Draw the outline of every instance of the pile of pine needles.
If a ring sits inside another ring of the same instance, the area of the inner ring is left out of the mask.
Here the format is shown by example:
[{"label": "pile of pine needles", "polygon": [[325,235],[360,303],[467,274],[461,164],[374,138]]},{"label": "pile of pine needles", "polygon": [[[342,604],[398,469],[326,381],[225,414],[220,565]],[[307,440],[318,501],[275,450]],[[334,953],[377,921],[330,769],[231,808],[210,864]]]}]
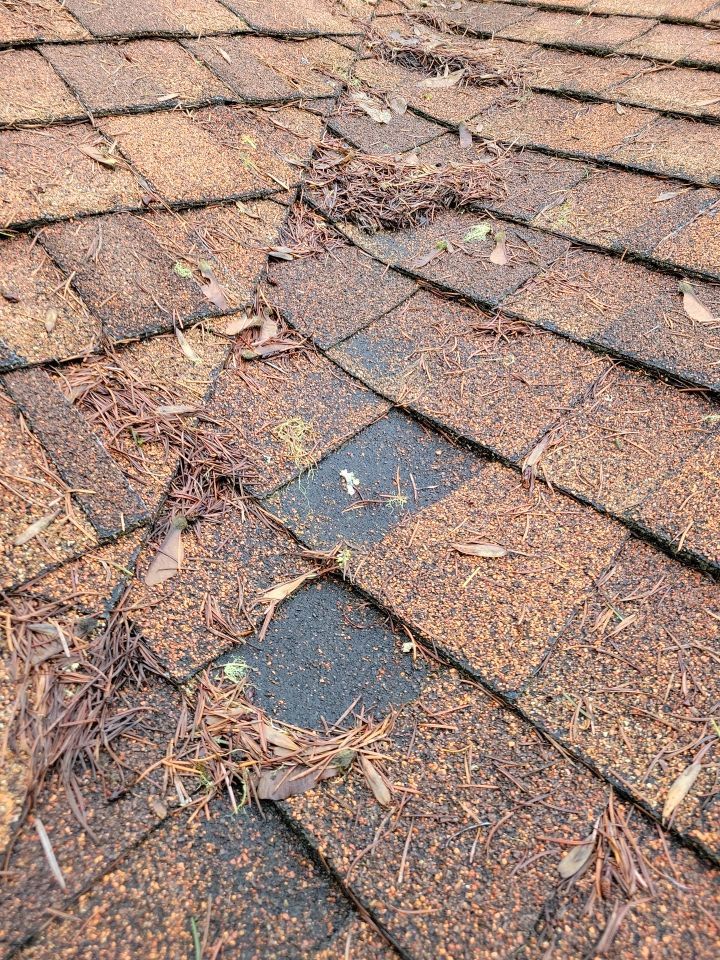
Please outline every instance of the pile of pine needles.
[{"label": "pile of pine needles", "polygon": [[585,909],[589,915],[597,905],[606,906],[606,925],[592,955],[605,955],[610,948],[624,919],[635,903],[655,897],[658,891],[652,875],[658,869],[650,864],[642,851],[640,840],[631,829],[632,809],[625,813],[615,800],[611,790],[608,802],[590,834],[583,842],[573,846],[560,863],[559,870],[563,880],[562,888],[570,889],[585,875],[592,876],[592,884]]},{"label": "pile of pine needles", "polygon": [[65,790],[72,813],[91,836],[78,779],[84,770],[96,771],[101,753],[123,767],[113,750],[114,743],[138,723],[140,710],[126,705],[123,689],[143,685],[149,673],[162,674],[162,668],[128,621],[124,597],[108,620],[79,616],[69,603],[45,600],[23,594],[7,597],[4,613],[4,634],[9,657],[8,670],[15,694],[0,755],[8,749],[29,760],[25,802],[17,829],[32,810],[41,790],[51,776],[56,775]]},{"label": "pile of pine needles", "polygon": [[393,31],[387,34],[372,30],[366,41],[367,47],[379,58],[406,68],[420,70],[434,74],[447,75],[462,71],[459,83],[467,84],[500,83],[511,88],[522,88],[522,72],[502,55],[502,51],[491,41],[482,41],[438,32],[416,21],[424,19],[427,23],[436,25],[431,15],[422,12],[418,17],[407,18],[407,31]]},{"label": "pile of pine needles", "polygon": [[279,800],[308,791],[323,780],[344,773],[357,761],[372,793],[381,805],[391,805],[393,793],[381,768],[383,756],[376,748],[389,736],[394,720],[393,714],[378,722],[355,710],[358,701],[354,702],[337,722],[320,733],[289,725],[277,726],[253,703],[242,662],[232,661],[205,671],[187,685],[175,735],[164,758],[146,770],[143,778],[159,768],[165,773],[165,790],[173,787],[182,806],[195,806],[191,819],[203,812],[208,814],[208,804],[221,793],[226,793],[234,810],[247,803],[270,799]]},{"label": "pile of pine needles", "polygon": [[442,164],[422,164],[414,154],[404,156],[376,156],[359,153],[339,140],[327,138],[320,143],[308,175],[307,190],[319,195],[318,199],[329,215],[338,220],[350,220],[366,230],[397,229],[431,221],[440,211],[498,199],[503,195],[503,183],[490,164],[474,162],[449,162]]}]

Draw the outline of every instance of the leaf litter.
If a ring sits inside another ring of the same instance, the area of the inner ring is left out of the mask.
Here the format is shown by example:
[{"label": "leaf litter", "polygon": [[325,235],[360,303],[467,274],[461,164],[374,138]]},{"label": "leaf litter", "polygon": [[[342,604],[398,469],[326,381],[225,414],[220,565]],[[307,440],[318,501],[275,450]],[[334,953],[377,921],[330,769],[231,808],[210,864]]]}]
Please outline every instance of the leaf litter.
[{"label": "leaf litter", "polygon": [[417,11],[405,18],[406,28],[402,31],[394,30],[386,34],[372,29],[366,42],[369,49],[381,59],[409,69],[428,71],[436,75],[420,82],[417,86],[439,89],[447,88],[459,84],[475,84],[498,83],[516,89],[523,88],[523,71],[509,61],[495,43],[441,33],[424,25],[421,20],[442,28],[429,9]]},{"label": "leaf litter", "polygon": [[306,187],[310,195],[319,194],[324,207],[333,218],[349,220],[368,230],[394,229],[430,221],[442,210],[454,208],[461,209],[475,203],[497,199],[503,195],[503,183],[490,163],[448,161],[440,164],[419,162],[415,154],[405,156],[371,155],[356,151],[337,139],[327,137],[320,143],[308,175]]},{"label": "leaf litter", "polygon": [[194,807],[191,819],[208,810],[208,805],[219,794],[226,794],[234,810],[251,801],[281,800],[310,790],[325,779],[344,775],[358,762],[370,792],[384,805],[392,803],[392,790],[380,768],[384,757],[379,748],[388,738],[394,724],[394,713],[376,722],[353,703],[339,720],[321,732],[272,721],[261,708],[252,702],[252,692],[245,677],[234,682],[217,666],[206,671],[183,688],[184,701],[175,735],[168,747],[167,755],[143,773],[143,778],[159,768],[164,771],[167,789],[174,788],[182,806]]}]

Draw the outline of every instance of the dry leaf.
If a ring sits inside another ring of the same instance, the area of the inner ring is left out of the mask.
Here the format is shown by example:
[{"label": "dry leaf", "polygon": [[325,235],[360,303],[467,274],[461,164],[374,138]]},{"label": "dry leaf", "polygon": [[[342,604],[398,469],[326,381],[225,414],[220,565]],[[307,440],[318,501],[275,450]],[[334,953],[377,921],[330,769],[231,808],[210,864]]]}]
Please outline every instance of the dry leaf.
[{"label": "dry leaf", "polygon": [[230,320],[224,328],[223,333],[228,336],[235,335],[247,329],[255,327],[261,327],[262,323],[262,318],[257,315],[244,315]]},{"label": "dry leaf", "polygon": [[545,453],[550,441],[550,434],[546,434],[536,445],[526,458],[523,464],[523,470],[534,467],[538,464],[544,453]]},{"label": "dry leaf", "polygon": [[90,145],[82,144],[78,146],[79,151],[98,163],[111,169],[115,168],[117,164],[117,159],[101,149]]},{"label": "dry leaf", "polygon": [[184,550],[182,542],[182,531],[187,527],[187,522],[184,517],[178,517],[173,520],[172,525],[151,563],[146,573],[144,583],[150,587],[157,585],[175,576],[180,570],[184,556]]},{"label": "dry leaf", "polygon": [[47,528],[59,514],[60,510],[56,510],[35,521],[28,526],[15,537],[13,541],[13,546],[22,546],[29,542]]},{"label": "dry leaf", "polygon": [[506,556],[508,552],[505,548],[496,544],[488,543],[479,543],[470,542],[468,543],[452,543],[451,546],[460,553],[465,555],[486,558],[500,558]]},{"label": "dry leaf", "polygon": [[461,69],[435,77],[427,78],[417,83],[418,87],[429,89],[442,89],[449,88],[456,85],[461,81],[465,74],[465,68]]},{"label": "dry leaf", "polygon": [[691,764],[678,776],[669,789],[664,805],[662,813],[663,819],[669,819],[677,808],[687,796],[694,784],[702,768],[700,763],[695,762]]},{"label": "dry leaf", "polygon": [[376,122],[386,124],[390,123],[393,116],[393,112],[382,104],[382,102],[363,93],[358,91],[351,94],[350,98],[352,102]]},{"label": "dry leaf", "polygon": [[49,308],[46,313],[44,323],[45,328],[48,334],[52,333],[58,321],[59,315],[58,311],[54,308]]},{"label": "dry leaf", "polygon": [[63,891],[66,890],[66,884],[53,850],[48,834],[42,822],[39,817],[35,817],[34,822],[43,850],[53,875],[56,881]]},{"label": "dry leaf", "polygon": [[216,48],[218,54],[229,64],[232,62],[230,57],[228,53],[221,47]]},{"label": "dry leaf", "polygon": [[370,788],[378,803],[382,806],[389,806],[392,802],[392,794],[385,780],[369,759],[360,753],[360,762],[363,773]]},{"label": "dry leaf", "polygon": [[458,132],[459,134],[460,145],[462,149],[467,149],[472,146],[473,142],[472,134],[464,124],[460,124]]},{"label": "dry leaf", "polygon": [[176,326],[175,331],[177,340],[185,356],[193,363],[197,364],[202,362],[201,359],[192,347],[182,331]]},{"label": "dry leaf", "polygon": [[290,248],[283,246],[279,246],[275,247],[271,247],[268,252],[269,257],[284,260],[290,261],[294,259],[294,251]]},{"label": "dry leaf", "polygon": [[324,769],[311,769],[303,766],[298,765],[291,767],[282,767],[275,769],[263,771],[257,779],[255,787],[258,798],[262,800],[282,800],[305,793],[323,780],[336,776],[339,771],[335,766],[329,766]]},{"label": "dry leaf", "polygon": [[274,746],[283,748],[292,751],[298,751],[298,745],[288,735],[264,722],[261,722],[263,733],[268,743]]},{"label": "dry leaf", "polygon": [[684,188],[682,189],[667,191],[661,193],[655,197],[653,202],[658,203],[667,201],[675,198],[687,192],[688,188]]},{"label": "dry leaf", "polygon": [[263,317],[261,320],[260,330],[254,345],[258,346],[274,339],[278,334],[278,327],[276,322],[269,317]]},{"label": "dry leaf", "polygon": [[408,104],[406,99],[397,95],[389,97],[388,105],[393,114],[397,116],[403,116],[407,111]]},{"label": "dry leaf", "polygon": [[163,415],[178,415],[195,413],[200,409],[198,406],[190,404],[180,404],[176,405],[161,405],[156,408],[156,413]]},{"label": "dry leaf", "polygon": [[419,257],[410,263],[410,266],[414,268],[420,268],[427,265],[443,253],[446,251],[437,247],[436,247],[428,253]]},{"label": "dry leaf", "polygon": [[153,796],[148,796],[148,805],[150,809],[159,819],[163,819],[167,816],[168,810],[167,806],[159,797]]},{"label": "dry leaf", "polygon": [[276,604],[288,597],[307,581],[317,578],[319,573],[313,570],[303,574],[290,581],[278,585],[263,592],[258,599],[259,603]]},{"label": "dry leaf", "polygon": [[504,230],[495,231],[495,241],[496,245],[489,258],[490,262],[500,266],[507,265],[508,259],[506,245],[507,235]]},{"label": "dry leaf", "polygon": [[558,865],[558,872],[563,879],[569,879],[577,875],[587,863],[594,849],[596,833],[594,831],[587,842],[572,847],[563,857]]},{"label": "dry leaf", "polygon": [[230,309],[230,305],[223,289],[217,280],[210,264],[206,261],[201,261],[200,266],[200,271],[207,283],[201,286],[202,293],[209,301],[221,311],[225,311]]},{"label": "dry leaf", "polygon": [[697,298],[690,283],[686,281],[682,281],[679,285],[679,289],[683,296],[683,307],[688,317],[697,322],[703,324],[712,324],[716,322],[715,319],[710,312]]}]

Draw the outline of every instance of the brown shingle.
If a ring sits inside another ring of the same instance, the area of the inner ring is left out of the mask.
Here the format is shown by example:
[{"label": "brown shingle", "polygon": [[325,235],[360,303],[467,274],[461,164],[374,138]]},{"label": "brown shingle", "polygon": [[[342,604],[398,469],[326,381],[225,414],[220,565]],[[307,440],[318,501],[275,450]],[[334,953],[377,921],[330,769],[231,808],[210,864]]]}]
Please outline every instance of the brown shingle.
[{"label": "brown shingle", "polygon": [[84,150],[99,151],[101,155],[107,155],[111,145],[89,124],[59,125],[40,131],[30,130],[0,132],[0,151],[3,173],[0,183],[2,225],[25,223],[46,219],[66,218],[80,214],[105,212],[112,209],[139,206],[141,192],[134,175],[119,158],[113,168],[90,157]]},{"label": "brown shingle", "polygon": [[5,374],[4,383],[55,464],[65,483],[76,492],[76,497],[100,538],[106,538],[133,528],[149,518],[145,505],[109,456],[106,450],[84,420],[69,404],[58,387],[42,368],[32,368]]},{"label": "brown shingle", "polygon": [[6,366],[81,355],[95,349],[100,341],[101,327],[99,321],[91,316],[85,304],[70,286],[66,286],[69,275],[59,271],[40,245],[25,237],[19,237],[13,240],[4,241],[1,246],[4,276],[0,284],[0,366]]},{"label": "brown shingle", "polygon": [[127,108],[148,106],[157,107],[202,101],[231,96],[231,92],[214,76],[176,43],[170,41],[142,40],[119,45],[107,43],[79,45],[47,45],[42,52],[92,112],[122,111]]},{"label": "brown shingle", "polygon": [[34,124],[83,115],[84,110],[52,68],[38,53],[32,50],[0,50],[0,125]]}]

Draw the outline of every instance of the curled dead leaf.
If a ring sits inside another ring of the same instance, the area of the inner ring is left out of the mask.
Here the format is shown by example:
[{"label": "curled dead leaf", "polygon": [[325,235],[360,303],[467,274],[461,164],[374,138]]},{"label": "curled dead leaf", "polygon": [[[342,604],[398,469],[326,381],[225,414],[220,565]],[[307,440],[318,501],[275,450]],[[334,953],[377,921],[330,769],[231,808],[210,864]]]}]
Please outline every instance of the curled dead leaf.
[{"label": "curled dead leaf", "polygon": [[203,277],[207,282],[201,286],[202,293],[218,310],[225,311],[231,309],[224,290],[217,280],[211,265],[208,261],[200,261],[200,271]]},{"label": "curled dead leaf", "polygon": [[406,99],[395,94],[388,99],[388,105],[393,114],[397,116],[403,116],[407,111],[408,103]]},{"label": "curled dead leaf", "polygon": [[255,782],[255,790],[259,800],[271,800],[278,801],[302,794],[316,786],[319,782],[337,775],[339,771],[333,764],[323,769],[312,769],[299,765],[281,767],[262,771]]},{"label": "curled dead leaf", "polygon": [[95,146],[87,144],[82,144],[77,147],[80,152],[102,165],[110,169],[114,169],[117,165],[117,158],[111,155],[105,150]]},{"label": "curled dead leaf", "polygon": [[393,115],[392,110],[385,107],[381,101],[369,96],[361,91],[356,91],[349,96],[352,103],[368,115],[373,120],[378,123],[387,124],[391,122]]},{"label": "curled dead leaf", "polygon": [[465,125],[466,124],[460,124],[458,131],[459,135],[460,145],[463,150],[472,147],[473,142],[473,138],[471,133]]},{"label": "curled dead leaf", "polygon": [[187,526],[187,522],[184,517],[180,516],[174,519],[171,527],[150,564],[145,576],[145,584],[150,587],[157,585],[175,576],[181,568],[184,556],[184,549],[182,541],[182,532]]},{"label": "curled dead leaf", "polygon": [[22,530],[13,540],[13,546],[19,546],[25,545],[45,530],[60,513],[59,509],[45,515],[32,523]]},{"label": "curled dead leaf", "polygon": [[439,76],[427,78],[417,83],[417,87],[428,89],[446,89],[455,86],[462,80],[465,75],[465,68],[456,70]]},{"label": "curled dead leaf", "polygon": [[262,323],[262,317],[255,315],[244,315],[231,319],[225,326],[223,330],[224,334],[230,336],[235,335],[247,329],[257,327],[261,327]]},{"label": "curled dead leaf", "polygon": [[687,766],[675,780],[670,787],[664,804],[662,813],[663,819],[669,819],[677,808],[687,796],[701,771],[702,767],[700,763],[696,762]]},{"label": "curled dead leaf", "polygon": [[392,795],[389,787],[385,779],[368,758],[360,753],[360,765],[366,780],[377,802],[382,806],[390,806],[392,803]]},{"label": "curled dead leaf", "polygon": [[54,308],[49,308],[46,313],[44,320],[44,325],[48,334],[52,333],[56,325],[59,318],[59,312]]},{"label": "curled dead leaf", "polygon": [[688,317],[696,322],[703,324],[712,324],[717,322],[710,312],[698,299],[695,295],[691,284],[687,281],[682,281],[679,285],[679,290],[683,295],[683,307]]},{"label": "curled dead leaf", "polygon": [[319,576],[319,571],[311,570],[297,577],[292,580],[278,585],[263,592],[258,599],[258,603],[271,604],[276,604],[290,596],[306,582]]},{"label": "curled dead leaf", "polygon": [[466,543],[452,543],[451,546],[461,554],[470,556],[495,559],[506,556],[508,552],[505,548],[499,545],[491,543],[472,542]]},{"label": "curled dead leaf", "polygon": [[507,248],[506,249],[507,233],[503,230],[495,231],[495,241],[496,245],[489,258],[490,262],[496,265],[502,266],[507,265],[508,261]]},{"label": "curled dead leaf", "polygon": [[277,337],[279,331],[277,323],[270,317],[263,317],[261,320],[260,330],[254,344],[256,347],[266,343],[271,340]]},{"label": "curled dead leaf", "polygon": [[261,724],[264,736],[268,743],[274,746],[280,747],[291,751],[295,751],[299,748],[293,739],[290,736],[265,722],[263,720]]},{"label": "curled dead leaf", "polygon": [[175,405],[161,405],[156,408],[156,413],[165,416],[189,414],[196,413],[200,409],[197,405],[189,404],[179,404]]},{"label": "curled dead leaf", "polygon": [[563,857],[558,865],[558,872],[563,879],[569,879],[577,875],[585,866],[588,862],[593,852],[595,845],[596,831],[593,831],[587,842],[573,846]]},{"label": "curled dead leaf", "polygon": [[283,246],[277,246],[269,248],[268,254],[270,258],[285,260],[290,261],[294,259],[294,251],[290,248]]},{"label": "curled dead leaf", "polygon": [[197,354],[179,327],[175,327],[175,332],[176,338],[184,355],[194,364],[198,364],[202,362],[201,358]]}]

